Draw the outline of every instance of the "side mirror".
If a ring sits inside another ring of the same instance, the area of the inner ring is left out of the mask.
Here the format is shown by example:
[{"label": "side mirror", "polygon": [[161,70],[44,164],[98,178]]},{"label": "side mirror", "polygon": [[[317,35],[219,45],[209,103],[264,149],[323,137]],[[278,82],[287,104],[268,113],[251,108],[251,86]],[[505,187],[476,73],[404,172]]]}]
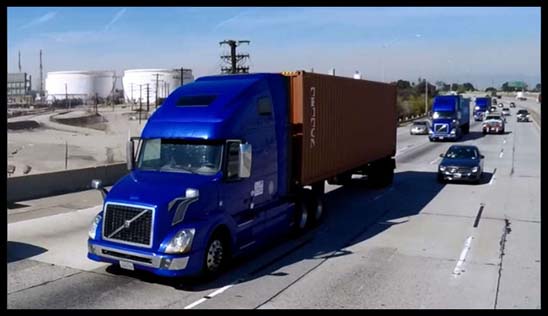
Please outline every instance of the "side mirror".
[{"label": "side mirror", "polygon": [[242,178],[249,178],[251,174],[252,156],[252,148],[251,144],[245,143],[247,144],[240,144],[239,147],[239,177]]},{"label": "side mirror", "polygon": [[439,157],[444,158],[445,155],[443,153],[439,155]]},{"label": "side mirror", "polygon": [[126,153],[127,165],[127,169],[130,171],[132,171],[134,167],[134,144],[132,139],[129,139],[126,146]]},{"label": "side mirror", "polygon": [[91,186],[92,188],[100,191],[102,195],[103,199],[105,199],[105,198],[108,193],[108,191],[104,188],[103,187],[102,181],[99,179],[93,179],[91,182]]}]

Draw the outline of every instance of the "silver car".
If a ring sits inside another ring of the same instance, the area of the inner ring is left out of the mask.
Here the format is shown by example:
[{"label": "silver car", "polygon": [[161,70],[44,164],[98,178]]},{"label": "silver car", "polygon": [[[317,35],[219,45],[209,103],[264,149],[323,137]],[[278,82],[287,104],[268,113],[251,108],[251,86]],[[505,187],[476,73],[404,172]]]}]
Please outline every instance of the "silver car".
[{"label": "silver car", "polygon": [[430,123],[427,121],[416,121],[412,123],[410,127],[410,134],[413,135],[427,135],[430,128]]}]

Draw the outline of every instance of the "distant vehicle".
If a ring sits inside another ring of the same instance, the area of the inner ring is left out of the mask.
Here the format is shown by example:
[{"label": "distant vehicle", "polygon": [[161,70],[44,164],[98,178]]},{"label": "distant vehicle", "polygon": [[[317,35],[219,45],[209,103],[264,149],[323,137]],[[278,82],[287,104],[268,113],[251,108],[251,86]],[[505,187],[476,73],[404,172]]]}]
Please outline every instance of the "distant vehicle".
[{"label": "distant vehicle", "polygon": [[429,129],[429,140],[432,141],[448,139],[449,140],[454,140],[458,139],[463,135],[469,133],[470,121],[470,99],[459,95],[455,96],[435,96],[432,107],[433,114],[432,115],[431,129]]},{"label": "distant vehicle", "polygon": [[499,102],[498,101],[496,98],[492,98],[492,104],[495,105]]},{"label": "distant vehicle", "polygon": [[502,111],[502,115],[506,116],[510,116],[510,109],[508,108],[503,108]]},{"label": "distant vehicle", "polygon": [[504,107],[504,103],[500,102],[499,104],[498,102],[498,107],[500,108]]},{"label": "distant vehicle", "polygon": [[501,95],[497,95],[497,97],[496,95],[497,99],[501,99]]},{"label": "distant vehicle", "polygon": [[491,99],[489,98],[481,97],[477,97],[475,100],[475,106],[473,115],[475,121],[482,121],[486,111],[491,105]]},{"label": "distant vehicle", "polygon": [[516,106],[514,102],[510,102],[509,106],[511,107],[509,108],[515,108]]},{"label": "distant vehicle", "polygon": [[415,121],[410,127],[410,134],[413,135],[421,135],[428,134],[428,131],[430,127],[430,125],[428,121]]},{"label": "distant vehicle", "polygon": [[482,130],[483,134],[492,133],[500,133],[500,134],[504,133],[505,129],[505,120],[503,116],[499,113],[489,113],[491,114],[487,115],[482,124]]},{"label": "distant vehicle", "polygon": [[487,112],[490,113],[495,112],[497,111],[497,107],[495,106],[491,106]]},{"label": "distant vehicle", "polygon": [[452,145],[445,154],[439,156],[443,158],[438,167],[437,180],[442,183],[448,180],[460,180],[473,182],[479,185],[483,172],[483,163],[484,157],[480,152],[477,146],[467,145]]},{"label": "distant vehicle", "polygon": [[525,109],[519,109],[516,114],[517,122],[530,122],[530,116],[529,112]]},{"label": "distant vehicle", "polygon": [[523,101],[528,99],[525,96],[525,92],[517,92],[516,98],[517,100],[521,100]]}]

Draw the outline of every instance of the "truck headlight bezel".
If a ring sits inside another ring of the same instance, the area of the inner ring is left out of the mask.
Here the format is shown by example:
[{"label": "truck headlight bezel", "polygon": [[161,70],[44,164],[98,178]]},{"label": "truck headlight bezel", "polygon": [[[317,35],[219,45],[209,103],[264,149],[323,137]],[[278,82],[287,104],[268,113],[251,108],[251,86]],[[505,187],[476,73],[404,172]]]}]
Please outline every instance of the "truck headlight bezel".
[{"label": "truck headlight bezel", "polygon": [[172,254],[182,254],[186,253],[190,251],[193,239],[195,235],[195,228],[185,228],[178,231],[167,244],[165,249],[165,253]]},{"label": "truck headlight bezel", "polygon": [[446,166],[442,165],[440,165],[439,168],[439,170],[443,172],[444,171],[446,170]]},{"label": "truck headlight bezel", "polygon": [[479,169],[478,166],[476,166],[472,168],[471,171],[473,173],[477,173]]},{"label": "truck headlight bezel", "polygon": [[94,217],[94,218],[91,223],[88,231],[88,235],[90,239],[95,240],[98,226],[102,219],[102,217],[101,212]]}]

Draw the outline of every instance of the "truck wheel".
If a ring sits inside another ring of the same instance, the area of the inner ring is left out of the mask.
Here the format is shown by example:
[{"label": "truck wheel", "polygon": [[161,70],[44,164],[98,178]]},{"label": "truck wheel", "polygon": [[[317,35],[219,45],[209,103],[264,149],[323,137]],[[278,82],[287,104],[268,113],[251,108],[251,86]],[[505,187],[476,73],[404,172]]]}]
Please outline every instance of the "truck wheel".
[{"label": "truck wheel", "polygon": [[205,250],[205,254],[202,272],[203,276],[207,279],[211,279],[217,277],[226,267],[230,257],[230,250],[228,246],[229,245],[227,236],[219,231],[216,231],[212,236],[209,241]]},{"label": "truck wheel", "polygon": [[393,168],[389,165],[380,164],[373,167],[368,176],[371,186],[375,188],[379,188],[387,186],[392,184],[393,180],[394,172]]},{"label": "truck wheel", "polygon": [[296,237],[303,234],[306,230],[309,224],[309,207],[310,203],[306,199],[306,195],[309,195],[305,192],[310,190],[304,190],[303,194],[299,198],[299,202],[298,200],[295,207],[294,218],[294,223],[292,231],[292,235]]},{"label": "truck wheel", "polygon": [[325,211],[324,210],[324,206],[323,199],[322,195],[318,194],[313,194],[313,196],[309,201],[310,219],[310,223],[311,225],[315,225],[319,224],[322,220],[324,216]]}]

